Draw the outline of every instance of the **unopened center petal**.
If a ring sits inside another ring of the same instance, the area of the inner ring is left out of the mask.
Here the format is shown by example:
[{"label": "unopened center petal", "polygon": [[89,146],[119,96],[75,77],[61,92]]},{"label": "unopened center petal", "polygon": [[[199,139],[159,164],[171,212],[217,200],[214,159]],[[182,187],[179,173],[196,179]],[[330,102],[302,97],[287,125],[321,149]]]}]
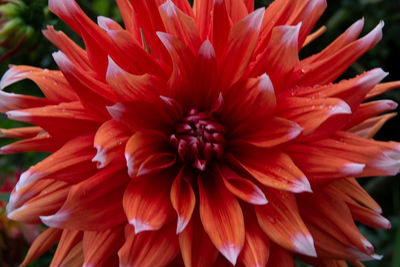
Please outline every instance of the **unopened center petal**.
[{"label": "unopened center petal", "polygon": [[191,109],[178,125],[174,133],[170,135],[170,142],[175,147],[180,159],[186,163],[191,165],[201,171],[205,171],[206,167],[212,160],[222,158],[223,153],[226,142],[224,137],[225,129],[213,116],[205,112],[200,112],[195,109]]}]

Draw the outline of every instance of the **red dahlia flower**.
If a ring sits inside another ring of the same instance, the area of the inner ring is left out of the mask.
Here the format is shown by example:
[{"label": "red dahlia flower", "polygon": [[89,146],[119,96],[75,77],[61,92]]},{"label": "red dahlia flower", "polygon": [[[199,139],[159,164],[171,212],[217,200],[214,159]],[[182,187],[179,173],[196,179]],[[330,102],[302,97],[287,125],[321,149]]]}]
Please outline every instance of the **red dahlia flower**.
[{"label": "red dahlia flower", "polygon": [[25,78],[33,80],[43,90],[44,98],[1,92],[0,109],[12,119],[30,123],[38,126],[3,131],[4,136],[24,139],[2,148],[2,154],[26,151],[47,151],[53,154],[23,173],[11,196],[7,209],[9,218],[28,223],[44,223],[50,227],[33,244],[23,264],[24,266],[59,240],[52,265],[119,266],[294,266],[294,256],[318,266],[345,266],[347,261],[360,265],[359,260],[378,259],[373,247],[357,229],[354,220],[376,228],[389,228],[391,223],[380,215],[381,209],[358,184],[354,177],[397,174],[399,170],[400,148],[399,143],[375,141],[371,138],[393,114],[378,115],[397,108],[391,100],[363,101],[398,86],[400,82],[378,83],[388,74],[380,69],[374,69],[352,79],[333,83],[353,62],[381,39],[383,22],[364,37],[358,38],[365,21],[359,20],[324,50],[310,57],[299,59],[299,50],[323,32],[309,33],[326,7],[326,0],[277,0],[266,9],[253,10],[253,0],[196,0],[192,8],[186,0],[117,0],[126,28],[108,18],[98,17],[98,26],[87,17],[73,0],[49,0],[50,9],[82,37],[86,49],[80,48],[63,33],[48,27],[43,34],[61,50],[53,54],[60,71],[13,65],[1,81],[1,88]]}]

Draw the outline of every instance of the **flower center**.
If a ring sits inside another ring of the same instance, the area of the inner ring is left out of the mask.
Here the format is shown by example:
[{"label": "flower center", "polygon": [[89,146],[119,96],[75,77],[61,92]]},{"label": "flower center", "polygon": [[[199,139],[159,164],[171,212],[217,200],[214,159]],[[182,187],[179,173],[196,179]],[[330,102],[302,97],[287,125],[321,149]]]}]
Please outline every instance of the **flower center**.
[{"label": "flower center", "polygon": [[178,125],[174,134],[170,134],[170,142],[177,150],[177,152],[181,160],[192,165],[200,171],[204,171],[206,168],[206,164],[210,162],[211,160],[220,158],[223,154],[223,149],[226,143],[223,135],[225,131],[225,128],[213,118],[209,113],[199,112],[195,109],[191,109],[183,120]]}]

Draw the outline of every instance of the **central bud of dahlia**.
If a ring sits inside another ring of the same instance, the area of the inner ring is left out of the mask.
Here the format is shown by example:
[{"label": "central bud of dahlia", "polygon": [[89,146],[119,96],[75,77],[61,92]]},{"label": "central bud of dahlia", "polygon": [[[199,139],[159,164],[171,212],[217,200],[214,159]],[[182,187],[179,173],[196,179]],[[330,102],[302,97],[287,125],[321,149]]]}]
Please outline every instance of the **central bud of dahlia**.
[{"label": "central bud of dahlia", "polygon": [[205,171],[207,163],[215,159],[222,157],[224,148],[226,142],[224,137],[225,129],[211,114],[204,112],[200,112],[195,109],[191,109],[178,125],[174,133],[170,135],[170,142],[176,149],[181,160],[191,165],[201,171]]}]

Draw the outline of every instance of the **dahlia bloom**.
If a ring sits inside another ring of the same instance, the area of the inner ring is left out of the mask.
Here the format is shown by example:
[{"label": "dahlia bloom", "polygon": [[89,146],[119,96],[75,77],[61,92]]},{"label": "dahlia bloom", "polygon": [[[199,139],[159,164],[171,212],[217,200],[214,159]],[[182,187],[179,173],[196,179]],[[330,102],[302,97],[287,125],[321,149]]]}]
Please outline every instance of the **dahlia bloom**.
[{"label": "dahlia bloom", "polygon": [[346,260],[360,267],[362,260],[380,259],[372,245],[358,230],[354,221],[378,228],[390,228],[390,222],[380,215],[381,209],[356,181],[355,177],[398,174],[400,166],[400,143],[375,141],[371,138],[394,113],[381,114],[395,109],[397,105],[392,100],[363,101],[399,86],[399,82],[379,83],[388,75],[381,69],[373,69],[352,79],[335,82],[352,63],[381,39],[383,22],[360,39],[364,21],[359,20],[321,52],[303,59],[298,58],[300,49],[320,35],[325,29],[310,32],[326,7],[326,0],[277,0],[266,9],[253,10],[253,0],[195,0],[192,8],[186,0],[117,0],[125,24],[124,28],[109,18],[99,16],[97,25],[88,18],[73,0],[49,0],[49,8],[83,38],[85,50],[50,25],[43,34],[61,50],[52,55],[61,70],[50,70],[24,66],[11,66],[1,79],[1,89],[23,79],[32,79],[42,90],[44,98],[0,92],[0,109],[11,119],[30,123],[36,126],[1,131],[4,136],[23,139],[0,149],[3,154],[25,151],[52,151],[50,156],[24,172],[11,195],[7,210],[9,218],[26,223],[43,223],[50,227],[36,239],[23,262],[24,266],[59,241],[51,266],[231,266],[294,266],[294,257],[318,266],[346,266]]}]

